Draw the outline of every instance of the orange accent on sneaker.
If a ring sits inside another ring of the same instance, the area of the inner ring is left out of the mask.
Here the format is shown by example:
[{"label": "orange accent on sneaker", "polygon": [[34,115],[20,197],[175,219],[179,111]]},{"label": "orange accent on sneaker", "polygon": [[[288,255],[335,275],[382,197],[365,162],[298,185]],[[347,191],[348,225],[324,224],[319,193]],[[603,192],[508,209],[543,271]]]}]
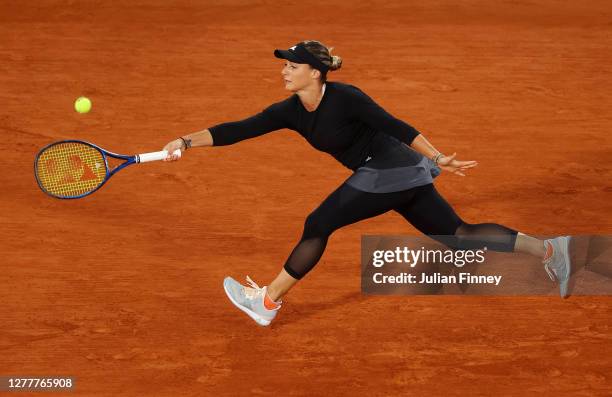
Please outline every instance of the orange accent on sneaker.
[{"label": "orange accent on sneaker", "polygon": [[264,299],[264,307],[269,310],[273,310],[277,308],[279,305],[278,303],[273,301],[268,295],[266,292]]},{"label": "orange accent on sneaker", "polygon": [[547,248],[546,253],[544,257],[544,260],[546,260],[550,258],[553,254],[553,245],[549,242],[545,242],[546,248]]}]

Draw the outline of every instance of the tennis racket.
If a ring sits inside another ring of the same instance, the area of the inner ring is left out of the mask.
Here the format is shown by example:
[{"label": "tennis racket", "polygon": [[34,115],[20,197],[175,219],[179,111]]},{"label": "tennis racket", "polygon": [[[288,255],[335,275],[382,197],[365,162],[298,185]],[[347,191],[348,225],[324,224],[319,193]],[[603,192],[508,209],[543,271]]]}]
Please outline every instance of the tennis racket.
[{"label": "tennis racket", "polygon": [[[161,151],[134,155],[122,155],[107,151],[91,143],[77,140],[66,140],[52,143],[41,149],[35,159],[34,169],[37,182],[42,191],[53,197],[63,199],[72,199],[81,198],[91,194],[99,189],[117,172],[132,164],[162,160],[166,158],[168,154],[165,150]],[[109,168],[109,158],[125,160],[113,168]],[[180,156],[181,152],[178,148],[173,154]]]}]

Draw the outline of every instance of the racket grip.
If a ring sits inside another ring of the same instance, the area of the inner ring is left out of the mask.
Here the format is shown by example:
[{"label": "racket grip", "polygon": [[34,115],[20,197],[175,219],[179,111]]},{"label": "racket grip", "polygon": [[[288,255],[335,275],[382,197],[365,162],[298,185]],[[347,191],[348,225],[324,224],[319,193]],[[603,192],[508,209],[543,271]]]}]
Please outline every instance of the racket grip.
[{"label": "racket grip", "polygon": [[[163,151],[155,152],[145,153],[137,155],[138,157],[138,162],[141,163],[147,162],[164,160],[168,155],[168,152],[165,150],[161,150]],[[182,150],[178,149],[173,152],[173,153],[179,157],[181,157],[181,151]]]}]

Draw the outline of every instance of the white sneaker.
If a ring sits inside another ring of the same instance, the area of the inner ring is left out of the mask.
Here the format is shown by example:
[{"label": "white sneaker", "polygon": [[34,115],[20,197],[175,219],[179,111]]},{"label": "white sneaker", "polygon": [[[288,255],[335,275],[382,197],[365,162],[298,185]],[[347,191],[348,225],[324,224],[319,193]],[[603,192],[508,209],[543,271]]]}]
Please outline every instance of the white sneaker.
[{"label": "white sneaker", "polygon": [[[243,286],[231,277],[226,277],[223,284],[225,292],[232,303],[237,307],[248,315],[260,325],[265,326],[269,325],[276,315],[281,306],[279,304],[277,308],[270,310],[264,306],[264,301],[267,291],[267,285],[261,288],[246,275],[247,283],[252,287]],[[279,301],[278,303],[283,303]]]},{"label": "white sneaker", "polygon": [[551,257],[543,261],[545,270],[546,270],[551,280],[555,281],[555,277],[559,281],[560,294],[562,298],[568,296],[568,286],[571,270],[571,261],[569,253],[569,247],[571,236],[562,236],[545,240],[545,248],[548,244],[552,245],[553,253]]}]

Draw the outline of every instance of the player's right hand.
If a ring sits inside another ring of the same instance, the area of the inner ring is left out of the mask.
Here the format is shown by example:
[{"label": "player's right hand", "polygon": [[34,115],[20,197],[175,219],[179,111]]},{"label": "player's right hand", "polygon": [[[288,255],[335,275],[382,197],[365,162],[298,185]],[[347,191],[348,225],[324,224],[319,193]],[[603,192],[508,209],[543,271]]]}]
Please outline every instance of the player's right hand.
[{"label": "player's right hand", "polygon": [[182,140],[180,139],[175,139],[164,146],[163,150],[165,150],[168,152],[168,156],[162,161],[174,161],[179,160],[181,156],[175,154],[171,154],[174,153],[178,148],[182,152],[184,149],[184,144]]}]

